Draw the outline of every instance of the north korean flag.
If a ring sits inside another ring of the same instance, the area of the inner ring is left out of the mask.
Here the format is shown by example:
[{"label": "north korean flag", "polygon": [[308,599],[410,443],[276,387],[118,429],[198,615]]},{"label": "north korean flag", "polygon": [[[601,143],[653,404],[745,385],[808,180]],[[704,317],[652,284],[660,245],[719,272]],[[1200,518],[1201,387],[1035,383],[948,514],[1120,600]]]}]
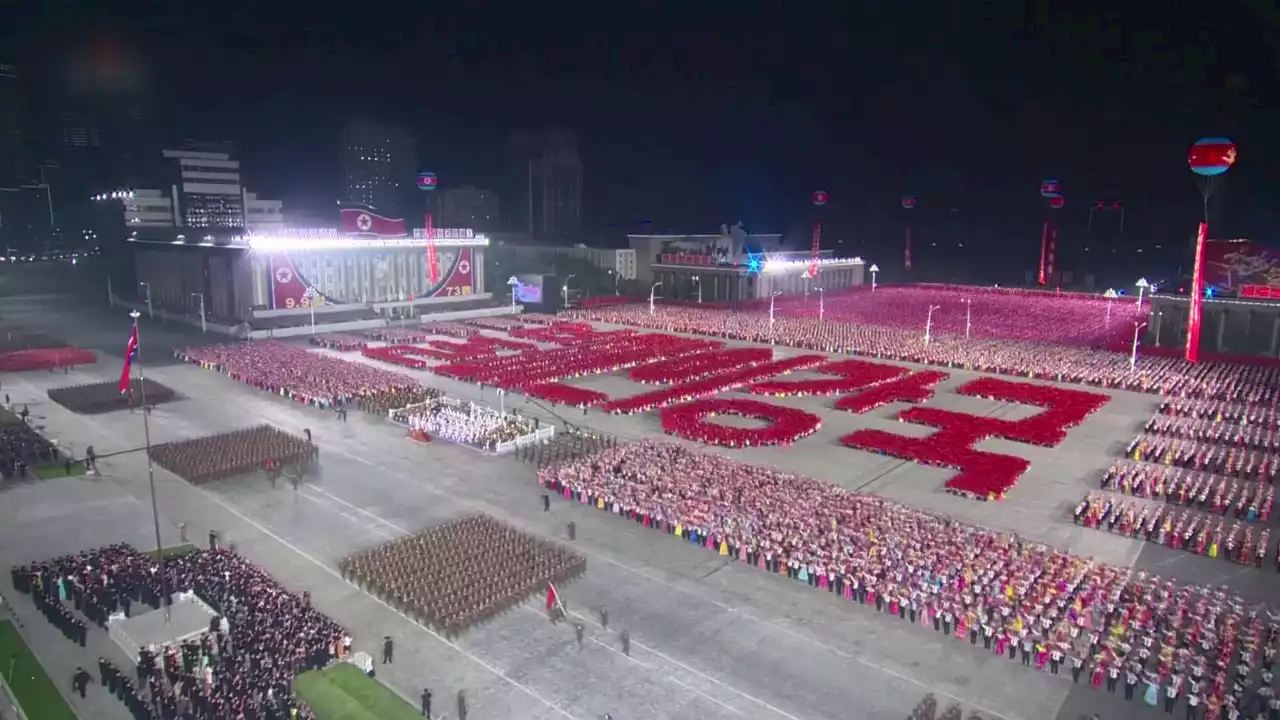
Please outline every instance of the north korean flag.
[{"label": "north korean flag", "polygon": [[396,219],[388,218],[367,210],[356,208],[345,208],[340,211],[343,233],[357,235],[366,235],[389,238],[400,238],[406,235],[403,219]]}]

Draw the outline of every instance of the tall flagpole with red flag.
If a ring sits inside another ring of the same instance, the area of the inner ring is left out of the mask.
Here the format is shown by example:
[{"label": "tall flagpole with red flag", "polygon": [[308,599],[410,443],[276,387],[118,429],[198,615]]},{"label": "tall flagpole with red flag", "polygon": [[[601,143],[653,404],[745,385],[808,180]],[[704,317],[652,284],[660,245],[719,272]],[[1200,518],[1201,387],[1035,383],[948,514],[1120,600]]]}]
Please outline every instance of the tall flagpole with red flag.
[{"label": "tall flagpole with red flag", "polygon": [[170,599],[166,575],[153,462],[151,452],[149,425],[149,410],[146,399],[145,380],[140,361],[139,334],[138,321],[140,314],[136,309],[129,313],[133,321],[130,338],[127,345],[126,354],[120,382],[120,392],[132,392],[131,374],[133,368],[137,365],[138,385],[143,414],[144,438],[150,496],[152,510],[161,588],[161,600],[166,626],[171,622]]}]

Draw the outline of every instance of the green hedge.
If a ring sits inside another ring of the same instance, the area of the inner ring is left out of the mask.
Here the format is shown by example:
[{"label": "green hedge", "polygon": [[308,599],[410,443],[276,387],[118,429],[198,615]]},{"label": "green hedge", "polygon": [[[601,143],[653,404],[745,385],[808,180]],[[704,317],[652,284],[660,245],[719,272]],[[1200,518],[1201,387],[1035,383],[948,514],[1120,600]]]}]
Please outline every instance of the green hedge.
[{"label": "green hedge", "polygon": [[368,677],[358,668],[348,663],[338,663],[323,670],[306,672],[296,678],[294,685],[295,692],[310,705],[319,720],[420,720],[422,714],[390,689],[376,680]]},{"label": "green hedge", "polygon": [[[13,693],[26,715],[33,720],[78,720],[76,715],[27,645],[11,621],[0,621],[0,672],[4,673]],[[8,674],[12,657],[13,669],[11,680]]]}]

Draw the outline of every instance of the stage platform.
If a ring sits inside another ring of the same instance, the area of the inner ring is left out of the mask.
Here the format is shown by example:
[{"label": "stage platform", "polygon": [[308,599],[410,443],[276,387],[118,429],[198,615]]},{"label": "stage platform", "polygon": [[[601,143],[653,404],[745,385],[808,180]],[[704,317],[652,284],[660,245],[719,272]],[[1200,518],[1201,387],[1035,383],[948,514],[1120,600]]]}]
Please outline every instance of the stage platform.
[{"label": "stage platform", "polygon": [[134,614],[127,618],[122,614],[113,615],[108,622],[108,631],[113,640],[132,658],[137,659],[139,648],[150,646],[161,647],[182,642],[207,631],[211,620],[217,614],[193,593],[174,594],[174,601],[170,609],[170,619],[166,625],[164,610],[147,608],[146,612]]}]

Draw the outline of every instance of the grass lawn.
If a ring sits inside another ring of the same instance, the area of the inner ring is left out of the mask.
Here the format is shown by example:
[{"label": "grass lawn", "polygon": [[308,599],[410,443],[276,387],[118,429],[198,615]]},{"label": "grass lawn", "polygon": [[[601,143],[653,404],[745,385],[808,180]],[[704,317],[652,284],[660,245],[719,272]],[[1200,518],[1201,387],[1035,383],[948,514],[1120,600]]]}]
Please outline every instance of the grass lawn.
[{"label": "grass lawn", "polygon": [[[28,718],[43,720],[77,720],[77,717],[11,622],[6,620],[0,622],[0,672],[8,674],[11,657],[14,662],[10,685],[14,695]],[[70,688],[70,678],[66,680]]]},{"label": "grass lawn", "polygon": [[162,548],[161,550],[153,550],[144,554],[154,559],[158,558],[162,556],[166,559],[180,557],[190,554],[199,550],[199,548],[193,544],[188,543],[180,545]]},{"label": "grass lawn", "polygon": [[54,479],[64,477],[70,477],[83,476],[87,472],[83,461],[72,463],[70,475],[66,472],[65,464],[52,463],[45,465],[37,466],[34,471],[37,478],[42,479]]},{"label": "grass lawn", "polygon": [[377,680],[369,678],[358,668],[348,663],[338,663],[323,670],[306,672],[296,678],[294,688],[298,695],[309,704],[319,720],[420,720],[422,713]]}]

